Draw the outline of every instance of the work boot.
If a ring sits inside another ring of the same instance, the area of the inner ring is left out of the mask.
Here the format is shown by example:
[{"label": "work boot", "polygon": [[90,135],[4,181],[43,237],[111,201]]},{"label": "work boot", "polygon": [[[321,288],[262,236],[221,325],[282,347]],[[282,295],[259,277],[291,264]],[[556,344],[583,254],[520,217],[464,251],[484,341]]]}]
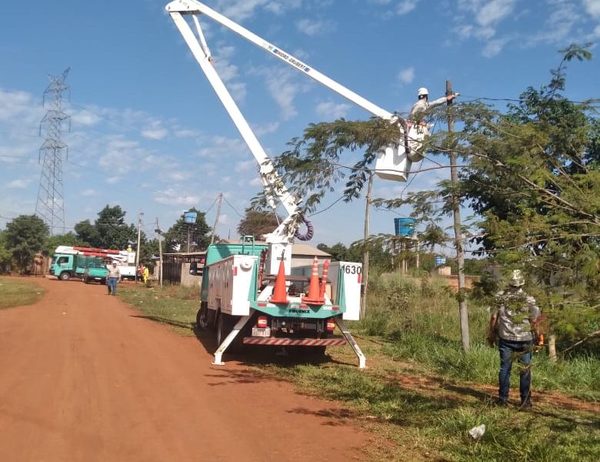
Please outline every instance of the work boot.
[{"label": "work boot", "polygon": [[508,407],[508,401],[500,398],[498,398],[494,401],[494,405],[500,407]]},{"label": "work boot", "polygon": [[527,399],[522,401],[519,407],[520,410],[527,410],[532,408],[532,402],[530,398]]}]

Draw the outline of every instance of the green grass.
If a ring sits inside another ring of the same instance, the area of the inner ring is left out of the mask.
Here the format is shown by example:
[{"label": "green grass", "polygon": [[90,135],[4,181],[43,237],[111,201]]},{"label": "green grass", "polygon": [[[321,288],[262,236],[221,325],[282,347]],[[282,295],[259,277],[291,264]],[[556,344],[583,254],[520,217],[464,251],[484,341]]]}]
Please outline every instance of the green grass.
[{"label": "green grass", "polygon": [[0,309],[32,304],[39,300],[43,296],[44,290],[33,282],[4,278],[0,278]]},{"label": "green grass", "polygon": [[[558,404],[538,404],[531,412],[520,412],[516,406],[501,408],[494,406],[492,394],[481,389],[478,385],[434,374],[413,364],[393,363],[383,352],[385,346],[363,342],[369,358],[367,371],[357,369],[347,351],[333,350],[332,357],[337,362],[318,365],[302,364],[283,367],[275,363],[262,368],[262,373],[270,373],[294,382],[301,392],[344,402],[349,409],[352,416],[382,438],[394,441],[394,446],[376,443],[370,452],[373,460],[527,461],[595,461],[600,457],[600,422],[591,405],[578,410],[565,409]],[[468,434],[468,430],[483,423],[487,426],[486,432],[481,440],[475,441]]]},{"label": "green grass", "polygon": [[[275,360],[265,363],[264,358],[251,369],[256,373],[292,381],[300,392],[343,402],[346,410],[342,412],[373,432],[373,441],[367,450],[372,460],[505,461],[600,461],[600,424],[597,407],[589,401],[600,401],[600,362],[597,357],[583,356],[552,364],[543,352],[534,357],[533,379],[535,408],[530,412],[520,412],[516,407],[498,408],[492,404],[497,382],[498,352],[483,344],[488,315],[486,308],[469,302],[472,349],[467,355],[460,350],[457,305],[452,292],[436,280],[408,281],[393,275],[375,280],[370,286],[371,294],[367,318],[351,327],[367,357],[368,370],[359,370],[352,352],[348,347],[328,349],[331,360],[317,365]],[[198,305],[197,291],[173,286],[161,289],[138,287],[123,287],[120,295],[150,318],[176,327],[182,334],[191,335]],[[488,429],[480,441],[472,440],[467,430],[483,423]],[[517,393],[517,374],[513,372],[513,400]],[[543,390],[543,400],[536,401],[536,394]],[[576,400],[567,396],[587,399]]]},{"label": "green grass", "polygon": [[178,333],[188,336],[193,336],[195,319],[199,304],[199,288],[190,288],[172,285],[166,285],[162,287],[145,287],[141,285],[131,285],[121,284],[117,293],[124,301],[136,307],[148,318],[172,326]]}]

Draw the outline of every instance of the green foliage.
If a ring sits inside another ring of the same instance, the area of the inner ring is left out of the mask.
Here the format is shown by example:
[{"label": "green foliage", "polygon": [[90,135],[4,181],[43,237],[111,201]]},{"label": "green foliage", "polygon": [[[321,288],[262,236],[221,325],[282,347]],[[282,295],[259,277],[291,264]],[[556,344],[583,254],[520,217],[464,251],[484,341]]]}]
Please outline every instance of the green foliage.
[{"label": "green foliage", "polygon": [[183,213],[174,225],[170,227],[168,231],[164,233],[166,245],[166,252],[178,251],[183,252],[187,252],[188,237],[189,235],[190,249],[191,252],[201,250],[206,248],[210,242],[210,238],[209,234],[211,229],[207,224],[205,220],[205,213],[192,208],[188,211],[197,213],[196,223],[192,224],[185,224]]},{"label": "green foliage", "polygon": [[35,215],[21,215],[7,224],[4,236],[6,247],[11,254],[12,258],[18,269],[22,272],[28,271],[32,264],[34,255],[39,252],[44,248],[44,244],[49,234],[49,230],[44,221]]},{"label": "green foliage", "polygon": [[[125,223],[125,218],[126,212],[121,209],[118,205],[111,207],[107,205],[98,213],[98,217],[92,225],[88,219],[74,225],[77,238],[93,247],[122,250],[127,248],[129,244],[137,242],[137,229],[135,225]],[[142,240],[145,241],[145,234]]]},{"label": "green foliage", "polygon": [[86,246],[90,244],[71,232],[65,234],[61,235],[53,235],[48,237],[44,246],[43,254],[47,256],[52,256],[56,248],[61,245],[66,246]]},{"label": "green foliage", "polygon": [[7,246],[6,239],[6,234],[4,231],[0,231],[0,273],[8,272],[12,258],[12,256]]},{"label": "green foliage", "polygon": [[253,236],[257,240],[262,240],[262,236],[275,230],[281,221],[273,211],[259,210],[248,208],[245,211],[245,215],[240,222],[237,229],[240,236]]}]

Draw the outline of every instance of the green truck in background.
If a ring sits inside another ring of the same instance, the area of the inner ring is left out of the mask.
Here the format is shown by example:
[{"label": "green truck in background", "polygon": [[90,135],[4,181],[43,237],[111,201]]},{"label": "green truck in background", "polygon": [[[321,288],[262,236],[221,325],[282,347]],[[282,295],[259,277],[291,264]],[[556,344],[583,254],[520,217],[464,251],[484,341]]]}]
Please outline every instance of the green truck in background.
[{"label": "green truck in background", "polygon": [[105,285],[108,273],[108,269],[106,268],[106,264],[102,258],[97,256],[89,256],[78,254],[64,254],[59,253],[54,254],[50,268],[50,273],[59,279],[65,281],[74,278],[82,279],[85,283],[92,281],[97,281]]}]

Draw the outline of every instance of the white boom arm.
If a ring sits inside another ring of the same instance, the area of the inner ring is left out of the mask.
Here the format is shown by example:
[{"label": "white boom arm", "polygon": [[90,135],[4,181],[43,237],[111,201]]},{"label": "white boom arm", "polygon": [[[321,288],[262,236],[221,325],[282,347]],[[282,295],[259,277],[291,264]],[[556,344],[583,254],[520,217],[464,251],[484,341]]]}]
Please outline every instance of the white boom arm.
[{"label": "white boom arm", "polygon": [[[298,199],[289,193],[281,179],[277,174],[269,158],[219,76],[211,61],[212,57],[198,19],[198,15],[204,14],[285,62],[289,65],[365,109],[376,116],[398,124],[400,133],[398,144],[385,149],[377,160],[376,173],[385,178],[405,181],[411,166],[411,160],[406,156],[411,142],[411,151],[422,140],[423,133],[406,133],[406,121],[374,104],[291,55],[205,5],[195,0],[174,0],[166,6],[167,10],[234,123],[260,166],[260,174],[269,203],[274,207],[274,198],[279,198],[289,215],[286,219],[271,236],[271,242],[287,242],[291,237],[288,224],[293,220],[298,220]],[[184,16],[191,16],[197,32],[196,36]],[[411,134],[413,141],[408,142],[408,134]]]}]

